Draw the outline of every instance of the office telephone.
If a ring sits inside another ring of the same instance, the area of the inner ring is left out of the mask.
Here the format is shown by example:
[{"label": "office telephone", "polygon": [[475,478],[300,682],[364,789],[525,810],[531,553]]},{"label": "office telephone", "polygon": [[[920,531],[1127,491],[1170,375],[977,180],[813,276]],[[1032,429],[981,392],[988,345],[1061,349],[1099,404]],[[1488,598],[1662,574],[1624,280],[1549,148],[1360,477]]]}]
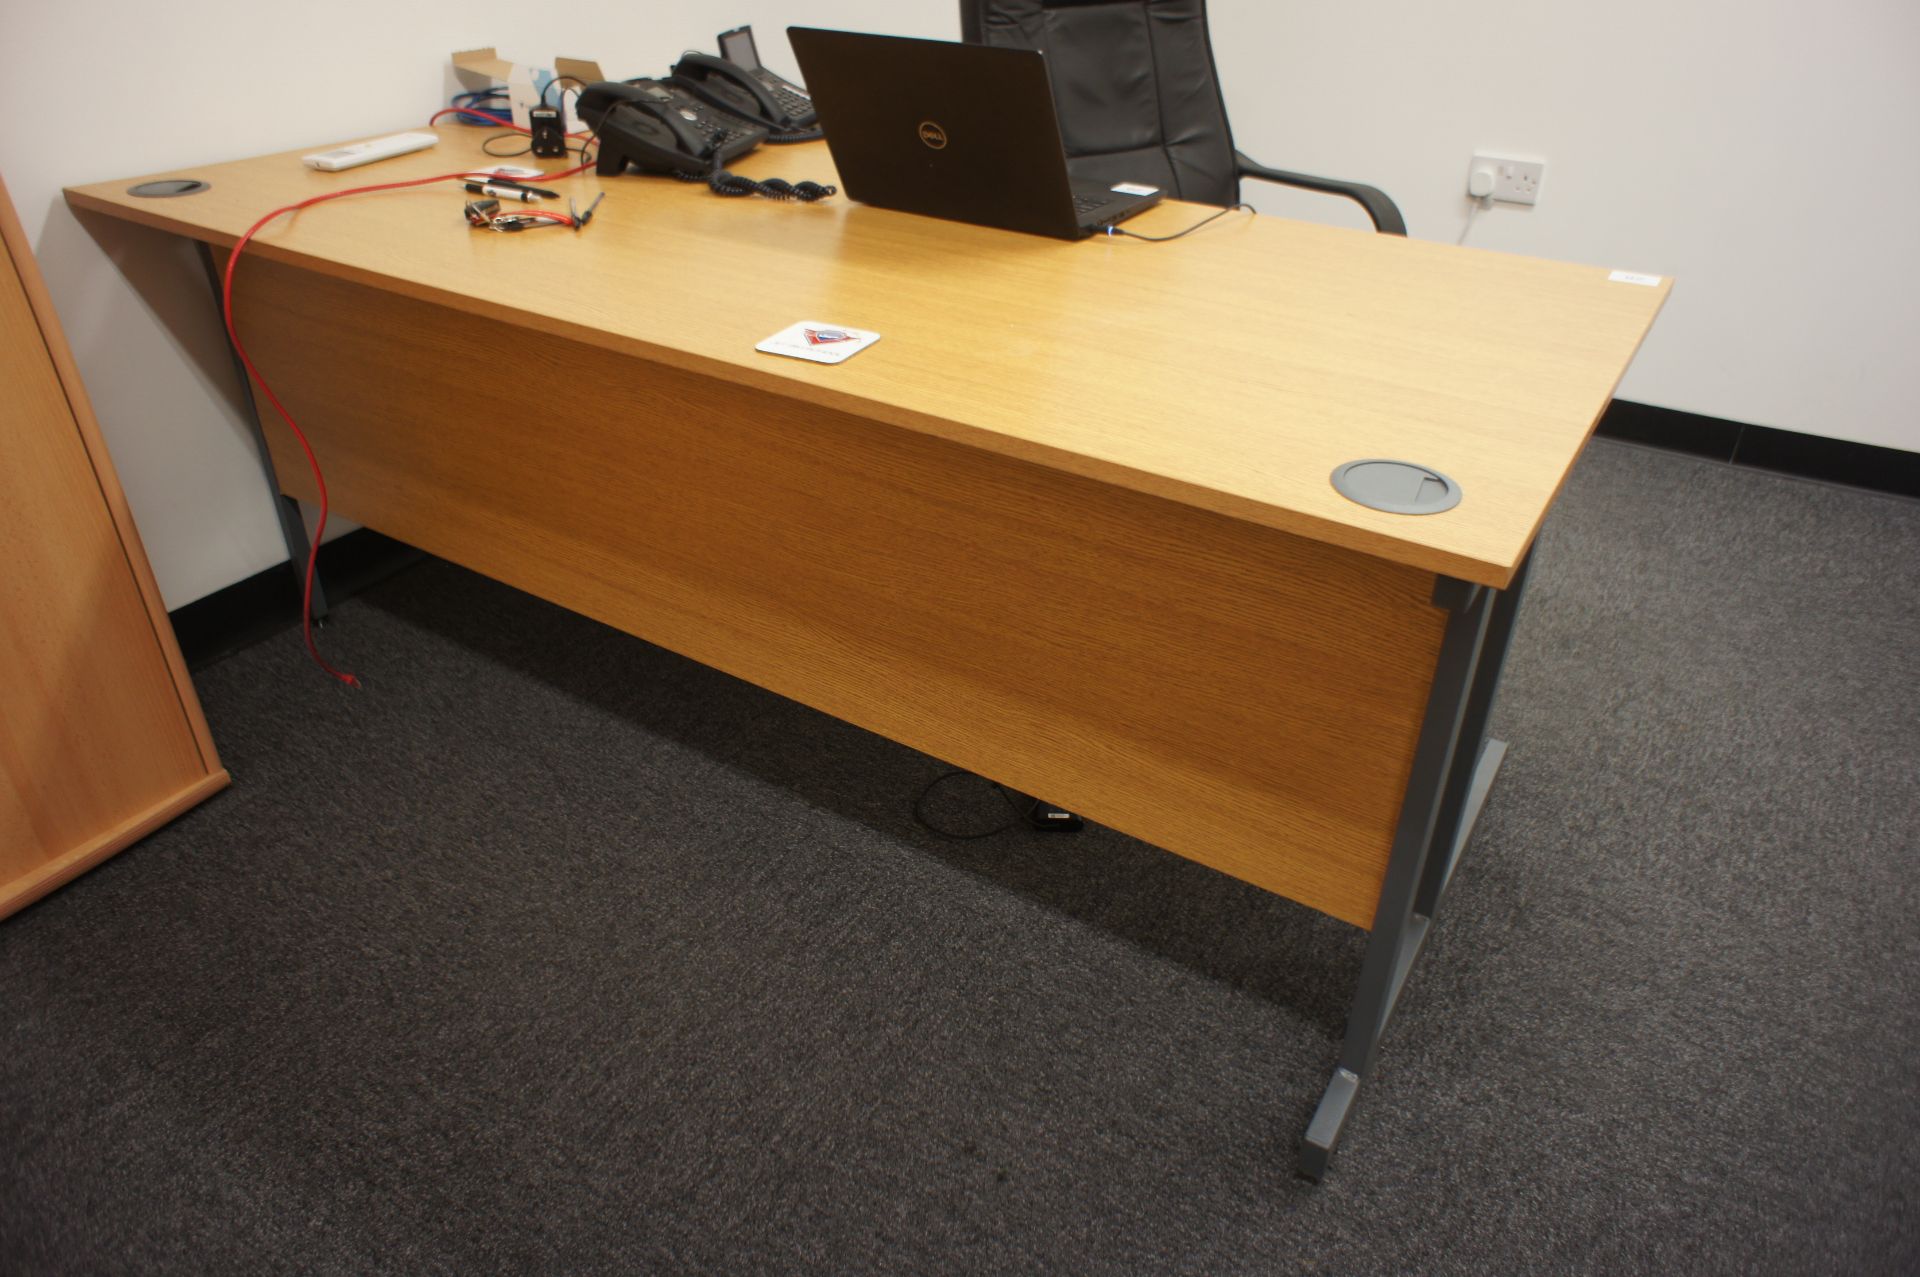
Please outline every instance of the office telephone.
[{"label": "office telephone", "polygon": [[575,109],[595,132],[599,149],[595,172],[602,176],[621,175],[631,166],[645,173],[675,173],[703,179],[756,148],[769,134],[765,125],[698,98],[683,85],[672,80],[640,79],[624,83],[600,82],[582,89]]},{"label": "office telephone", "polygon": [[699,97],[718,107],[761,121],[770,128],[770,142],[808,140],[818,137],[816,110],[805,91],[760,64],[751,28],[744,26],[719,35],[720,57],[689,50],[672,69],[672,76]]}]

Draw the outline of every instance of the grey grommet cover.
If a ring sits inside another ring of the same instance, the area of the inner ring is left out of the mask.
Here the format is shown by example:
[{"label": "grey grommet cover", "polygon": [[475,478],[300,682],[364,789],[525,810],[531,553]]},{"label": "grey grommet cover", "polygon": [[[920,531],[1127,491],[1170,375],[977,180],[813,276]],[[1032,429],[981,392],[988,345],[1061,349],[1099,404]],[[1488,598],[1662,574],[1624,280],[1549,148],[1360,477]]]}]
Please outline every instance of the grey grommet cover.
[{"label": "grey grommet cover", "polygon": [[1460,502],[1462,493],[1458,484],[1439,471],[1409,462],[1381,459],[1364,459],[1343,464],[1331,474],[1331,483],[1341,494],[1361,505],[1389,513],[1421,515],[1440,513],[1451,509]]},{"label": "grey grommet cover", "polygon": [[157,198],[196,194],[210,189],[210,183],[196,179],[165,179],[142,183],[129,188],[128,194],[138,197]]}]

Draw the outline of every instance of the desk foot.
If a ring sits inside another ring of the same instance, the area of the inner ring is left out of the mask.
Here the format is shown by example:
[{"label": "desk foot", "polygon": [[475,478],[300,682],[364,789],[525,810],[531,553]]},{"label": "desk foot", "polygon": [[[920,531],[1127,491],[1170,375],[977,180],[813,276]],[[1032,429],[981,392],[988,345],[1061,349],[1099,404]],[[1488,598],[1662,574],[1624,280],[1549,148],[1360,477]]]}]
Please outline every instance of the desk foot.
[{"label": "desk foot", "polygon": [[[1394,940],[1388,987],[1381,995],[1363,985],[1350,1018],[1347,1052],[1370,1065],[1434,921],[1430,914],[1414,912]],[[1365,1069],[1337,1067],[1302,1140],[1297,1157],[1297,1173],[1316,1182],[1322,1178],[1359,1092]],[[1424,881],[1438,880],[1437,894],[1443,894],[1458,858],[1469,841],[1508,747],[1505,741],[1487,740],[1479,752],[1471,775],[1462,822],[1443,855],[1435,853],[1428,866],[1438,870]],[[1378,1023],[1375,1032],[1354,1041],[1353,1025],[1362,1014],[1371,1018],[1359,1023]]]},{"label": "desk foot", "polygon": [[1360,1077],[1348,1070],[1337,1068],[1302,1140],[1297,1162],[1297,1172],[1316,1183],[1322,1179],[1358,1090]]}]

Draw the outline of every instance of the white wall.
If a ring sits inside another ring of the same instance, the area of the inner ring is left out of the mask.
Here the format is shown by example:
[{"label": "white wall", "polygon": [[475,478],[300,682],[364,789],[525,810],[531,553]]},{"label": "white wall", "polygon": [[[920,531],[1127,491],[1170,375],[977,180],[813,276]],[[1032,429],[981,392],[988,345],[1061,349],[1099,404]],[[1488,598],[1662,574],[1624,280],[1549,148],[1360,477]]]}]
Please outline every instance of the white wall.
[{"label": "white wall", "polygon": [[[1417,237],[1454,241],[1465,224],[1464,170],[1475,147],[1504,147],[1549,160],[1541,205],[1481,214],[1469,244],[1676,275],[1675,295],[1620,392],[1625,397],[1696,412],[1920,451],[1920,372],[1907,354],[1920,335],[1920,250],[1908,225],[1920,203],[1920,7],[1911,0],[1837,0],[1819,7],[1780,0],[1616,0],[1604,6],[1480,0],[1449,6],[1390,0],[1359,6],[1214,0],[1215,42],[1240,145],[1265,163],[1371,181],[1395,195]],[[283,553],[234,398],[233,378],[197,260],[158,234],[118,225],[82,227],[60,202],[60,187],[418,126],[444,100],[448,52],[491,43],[513,57],[591,56],[622,76],[662,70],[683,47],[707,47],[722,26],[753,22],[768,60],[791,71],[780,32],[790,22],[953,38],[959,25],[951,0],[730,0],[723,4],[578,0],[561,10],[490,0],[276,6],[183,0],[165,6],[85,0],[56,5],[3,0],[0,166],[41,260],[170,607],[180,606],[279,561]],[[1358,225],[1348,204],[1248,185],[1264,211]]]},{"label": "white wall", "polygon": [[[1450,6],[1403,0],[1352,5],[1215,1],[1213,37],[1239,145],[1262,163],[1373,182],[1395,196],[1415,237],[1453,241],[1466,223],[1465,171],[1476,148],[1503,148],[1549,161],[1538,207],[1496,206],[1477,217],[1466,242],[1486,248],[1674,275],[1674,293],[1618,393],[1624,398],[1736,420],[1920,452],[1920,235],[1920,2],[1904,0],[1630,0],[1569,4],[1538,0],[1470,0]],[[1315,200],[1250,182],[1246,192],[1263,210],[1322,218]]]}]

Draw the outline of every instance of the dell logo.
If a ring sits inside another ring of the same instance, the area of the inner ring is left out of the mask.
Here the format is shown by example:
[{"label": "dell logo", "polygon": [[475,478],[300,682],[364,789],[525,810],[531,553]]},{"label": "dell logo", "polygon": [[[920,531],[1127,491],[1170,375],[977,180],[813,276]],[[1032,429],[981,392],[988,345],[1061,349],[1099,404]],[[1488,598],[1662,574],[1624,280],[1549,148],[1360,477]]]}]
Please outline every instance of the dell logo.
[{"label": "dell logo", "polygon": [[948,144],[947,134],[941,126],[930,120],[920,122],[918,129],[918,136],[920,141],[929,148],[936,150],[944,149]]}]

